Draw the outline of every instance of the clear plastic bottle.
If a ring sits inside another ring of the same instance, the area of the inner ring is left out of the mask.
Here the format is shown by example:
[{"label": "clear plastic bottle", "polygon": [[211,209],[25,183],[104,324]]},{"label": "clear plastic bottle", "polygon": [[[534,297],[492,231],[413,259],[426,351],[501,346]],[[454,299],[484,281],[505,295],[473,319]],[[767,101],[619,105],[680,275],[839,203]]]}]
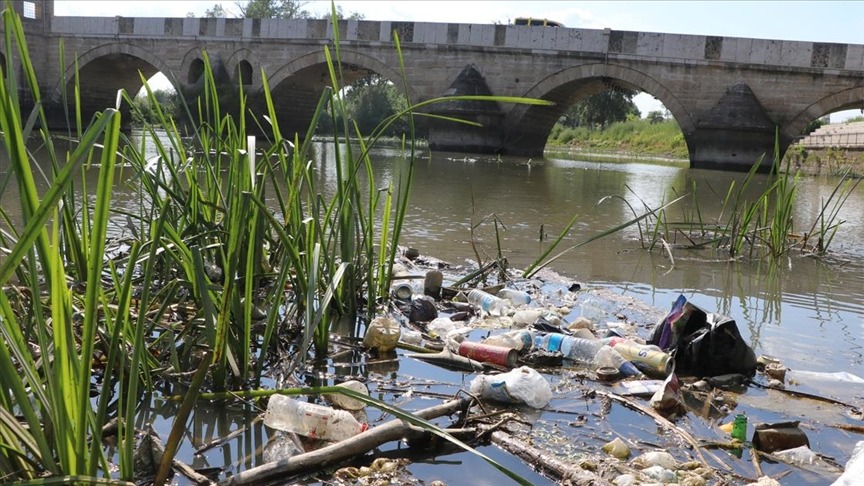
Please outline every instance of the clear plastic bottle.
[{"label": "clear plastic bottle", "polygon": [[597,352],[594,359],[594,366],[597,368],[609,366],[616,369],[624,376],[638,376],[642,374],[634,365],[614,349],[607,345],[603,345]]},{"label": "clear plastic bottle", "polygon": [[596,326],[604,322],[607,317],[606,313],[598,304],[594,299],[586,299],[581,305],[581,310],[580,315],[588,320]]},{"label": "clear plastic bottle", "polygon": [[534,341],[534,336],[532,332],[528,330],[516,330],[505,333],[494,335],[488,337],[482,341],[483,344],[506,347],[520,351],[531,348]]},{"label": "clear plastic bottle", "polygon": [[[338,393],[326,394],[323,396],[327,401],[339,409],[352,411],[363,410],[366,405],[363,401],[358,400],[352,397]],[[355,380],[350,380],[334,385],[338,388],[344,388],[369,396],[368,388],[365,384]]]},{"label": "clear plastic bottle", "polygon": [[510,306],[507,300],[494,296],[484,291],[477,289],[473,289],[468,293],[467,298],[468,302],[478,307],[482,310],[494,316],[500,316],[506,314]]},{"label": "clear plastic bottle", "polygon": [[[603,366],[613,366],[626,376],[638,375],[639,371],[629,362],[613,349],[601,341],[581,338],[554,333],[550,333],[543,336],[536,336],[535,341],[535,346],[550,351],[560,351],[565,358],[586,365],[594,367]],[[604,347],[609,348],[609,350],[601,352]]]},{"label": "clear plastic bottle", "polygon": [[340,441],[356,435],[366,430],[368,425],[357,421],[351,413],[316,404],[298,401],[282,395],[274,395],[270,397],[268,407],[264,416],[264,422],[268,427],[308,437],[332,441]]},{"label": "clear plastic bottle", "polygon": [[585,364],[593,364],[597,351],[604,345],[600,341],[579,338],[557,333],[551,333],[535,337],[535,346],[553,352],[557,351],[562,353],[565,358]]},{"label": "clear plastic bottle", "polygon": [[526,292],[507,288],[503,288],[498,291],[496,295],[500,298],[507,299],[515,306],[525,305],[531,303],[531,296]]}]

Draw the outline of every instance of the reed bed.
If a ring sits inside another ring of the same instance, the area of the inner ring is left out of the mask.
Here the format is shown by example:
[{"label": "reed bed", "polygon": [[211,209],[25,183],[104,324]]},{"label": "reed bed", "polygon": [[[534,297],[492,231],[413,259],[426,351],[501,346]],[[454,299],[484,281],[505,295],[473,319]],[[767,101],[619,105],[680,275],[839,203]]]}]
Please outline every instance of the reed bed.
[{"label": "reed bed", "polygon": [[[25,79],[19,80],[10,64],[0,82],[0,129],[12,171],[0,185],[17,184],[25,225],[19,232],[3,209],[0,214],[10,229],[0,233],[0,245],[8,250],[0,262],[0,332],[8,345],[0,348],[0,371],[5,385],[0,393],[0,478],[19,482],[129,483],[151,478],[159,485],[167,479],[187,421],[201,393],[230,393],[236,390],[261,390],[262,378],[279,358],[280,370],[289,372],[311,357],[327,358],[331,326],[340,321],[356,322],[358,327],[388,306],[391,270],[408,205],[415,149],[414,120],[427,105],[459,98],[428,100],[393,115],[366,137],[344,113],[338,25],[334,23],[334,44],[325,48],[331,84],[323,91],[307,134],[283,136],[264,72],[265,112],[253,113],[241,88],[237,111],[222,109],[218,86],[205,53],[204,90],[182,101],[192,130],[184,132],[162,108],[143,79],[156,123],[145,125],[141,145],[132,144],[121,131],[121,102],[136,109],[128,93],[119,93],[117,105],[82,121],[77,75],[62,96],[71,107],[69,136],[75,140],[74,150],[62,153],[48,127],[20,19],[9,7],[3,13],[6,59],[21,59]],[[186,390],[158,467],[146,473],[136,469],[139,405],[159,394],[155,382],[170,382],[170,389]],[[334,121],[333,141],[356,140],[337,153],[337,192],[328,198],[317,188],[308,152],[316,124],[329,104]],[[403,178],[380,189],[371,169],[370,150],[388,126],[405,119],[410,129],[402,145],[410,166]],[[112,210],[111,200],[115,171],[121,167],[138,190],[139,212]],[[112,219],[125,218],[133,234],[127,252],[111,261],[105,257],[107,229]],[[38,137],[53,162],[46,192],[39,195],[27,142]],[[117,424],[117,445],[110,457],[101,439],[106,423]],[[21,113],[21,82],[36,103],[32,113]],[[546,103],[512,98],[466,97],[499,102]],[[98,172],[98,187],[86,187],[86,171]],[[372,399],[370,404],[402,416],[411,415]],[[145,143],[155,147],[157,157],[145,158]],[[283,393],[319,393],[318,389],[293,389]],[[475,450],[513,479],[520,479]],[[447,435],[430,424],[421,424],[439,435]]]}]

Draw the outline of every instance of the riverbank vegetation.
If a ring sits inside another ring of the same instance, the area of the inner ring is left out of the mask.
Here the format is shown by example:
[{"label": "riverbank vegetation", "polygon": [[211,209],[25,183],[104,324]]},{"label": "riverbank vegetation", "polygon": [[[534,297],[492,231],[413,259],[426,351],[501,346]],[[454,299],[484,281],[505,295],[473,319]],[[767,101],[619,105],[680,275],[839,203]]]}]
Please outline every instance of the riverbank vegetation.
[{"label": "riverbank vegetation", "polygon": [[601,130],[584,127],[567,127],[561,123],[554,125],[547,142],[547,148],[561,148],[592,153],[622,153],[643,156],[647,155],[668,158],[687,159],[688,151],[683,134],[675,121],[670,119],[638,119],[632,118],[625,121],[615,122]]}]

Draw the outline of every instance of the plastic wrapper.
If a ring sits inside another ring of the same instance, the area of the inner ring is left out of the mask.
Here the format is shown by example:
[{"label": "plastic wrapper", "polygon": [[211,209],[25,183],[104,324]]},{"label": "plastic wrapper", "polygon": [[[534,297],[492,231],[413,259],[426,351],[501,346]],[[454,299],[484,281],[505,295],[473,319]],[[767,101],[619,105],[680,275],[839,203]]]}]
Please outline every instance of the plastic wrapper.
[{"label": "plastic wrapper", "polygon": [[680,384],[675,374],[673,373],[663,381],[663,386],[657,390],[650,400],[651,406],[657,411],[670,414],[680,411],[684,409],[683,400],[680,391]]}]

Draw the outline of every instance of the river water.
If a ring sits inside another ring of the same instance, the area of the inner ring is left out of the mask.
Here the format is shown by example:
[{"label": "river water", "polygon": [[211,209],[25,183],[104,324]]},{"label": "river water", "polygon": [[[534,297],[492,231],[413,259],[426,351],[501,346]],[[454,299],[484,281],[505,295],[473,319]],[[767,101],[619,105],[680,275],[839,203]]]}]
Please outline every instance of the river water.
[{"label": "river water", "polygon": [[[654,209],[682,194],[692,195],[667,209],[667,221],[693,220],[697,208],[704,223],[722,221],[722,202],[731,183],[740,186],[747,174],[690,169],[670,164],[635,162],[593,162],[551,155],[544,159],[508,158],[427,152],[415,162],[414,184],[402,244],[419,249],[420,253],[461,264],[474,259],[475,248],[486,261],[497,253],[494,219],[498,219],[501,250],[513,268],[525,268],[539,257],[576,214],[577,222],[552,255],[634,218],[631,208],[643,214],[643,202]],[[733,261],[723,251],[672,249],[672,261],[663,250],[643,250],[637,225],[569,251],[550,265],[557,273],[592,287],[601,287],[666,310],[680,293],[707,311],[724,313],[734,318],[745,337],[758,353],[781,356],[789,368],[819,371],[847,371],[864,377],[864,221],[864,188],[859,187],[843,205],[837,219],[844,220],[831,244],[829,258],[804,257],[796,251],[773,267],[767,260]],[[796,233],[808,232],[840,178],[832,177],[803,177],[799,182],[794,221]],[[398,150],[379,150],[372,157],[378,188],[404,174],[406,163]],[[322,182],[333,180],[325,174],[333,162],[333,146],[319,145],[317,155],[322,164]],[[765,189],[769,176],[759,175],[746,191],[753,199]],[[670,234],[670,243],[687,244],[686,237]]]},{"label": "river water", "polygon": [[[668,221],[694,220],[697,210],[703,223],[724,221],[722,201],[731,184],[741,185],[746,174],[688,169],[680,164],[643,161],[595,162],[558,154],[535,159],[440,153],[431,154],[423,151],[414,163],[414,183],[401,244],[418,249],[421,254],[461,265],[475,261],[475,252],[487,261],[497,253],[494,219],[498,221],[499,248],[513,268],[525,268],[540,256],[576,214],[576,223],[553,255],[633,218],[646,205],[655,208],[680,195],[689,195],[666,211]],[[680,293],[705,310],[730,315],[756,353],[780,357],[789,369],[827,373],[844,371],[864,378],[864,188],[859,187],[844,204],[837,218],[845,221],[836,233],[828,258],[814,258],[793,252],[776,266],[765,260],[732,260],[722,251],[684,249],[685,236],[669,231],[672,260],[664,250],[644,250],[637,225],[568,251],[548,267],[567,279],[641,301],[665,312]],[[265,434],[259,423],[240,439],[201,462],[184,447],[180,454],[198,465],[229,465],[234,471],[260,464],[260,448]],[[833,177],[803,177],[799,182],[794,217],[796,233],[807,232],[840,179]],[[201,405],[189,433],[204,440],[222,436],[242,425],[249,425],[254,412],[230,413],[214,409],[210,420],[207,406]],[[376,188],[405,176],[408,162],[398,149],[376,149],[371,156]],[[860,404],[864,394],[863,384],[809,378],[800,384],[804,390]],[[319,187],[331,192],[335,181],[335,145],[320,143],[313,147]],[[136,184],[128,172],[118,174],[114,207],[132,209],[136,208]],[[843,463],[850,453],[855,438],[826,435],[824,448]],[[0,195],[0,202],[14,222],[18,205],[13,182]],[[173,407],[145,411],[142,424],[150,419],[169,425]],[[745,193],[755,198],[770,180],[759,174]],[[404,359],[400,372],[422,377],[423,371]],[[411,471],[423,478],[429,462],[416,465]],[[458,458],[463,467],[473,464],[473,455]],[[456,485],[463,469],[459,468],[448,477]],[[123,235],[123,222],[119,220],[113,236]],[[456,387],[466,377],[451,374]],[[9,169],[5,162],[0,168],[0,177]],[[434,474],[448,480],[436,465]],[[638,323],[648,329],[652,323]],[[520,474],[533,474],[526,468]]]}]

